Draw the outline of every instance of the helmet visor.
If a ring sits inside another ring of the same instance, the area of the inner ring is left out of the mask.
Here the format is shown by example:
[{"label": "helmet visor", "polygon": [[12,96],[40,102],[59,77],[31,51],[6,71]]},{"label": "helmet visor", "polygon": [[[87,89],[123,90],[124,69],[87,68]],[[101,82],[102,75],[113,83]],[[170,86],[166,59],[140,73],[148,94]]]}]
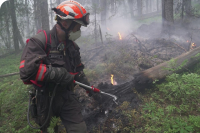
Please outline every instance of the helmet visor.
[{"label": "helmet visor", "polygon": [[81,18],[79,19],[75,19],[74,21],[86,27],[88,27],[86,26],[90,23],[89,16],[91,14],[88,13],[86,14]]}]

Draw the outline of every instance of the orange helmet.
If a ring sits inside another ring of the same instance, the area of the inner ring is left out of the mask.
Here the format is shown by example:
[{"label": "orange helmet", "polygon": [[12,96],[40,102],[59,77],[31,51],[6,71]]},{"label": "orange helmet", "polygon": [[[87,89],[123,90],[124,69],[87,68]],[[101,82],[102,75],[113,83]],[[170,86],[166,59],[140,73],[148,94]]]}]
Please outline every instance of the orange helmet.
[{"label": "orange helmet", "polygon": [[66,20],[66,19],[70,19],[86,27],[89,23],[89,13],[87,13],[86,9],[79,3],[75,1],[71,0],[67,1],[65,1],[61,3],[61,4],[56,7],[58,8],[53,8],[53,9],[58,17],[61,19]]}]

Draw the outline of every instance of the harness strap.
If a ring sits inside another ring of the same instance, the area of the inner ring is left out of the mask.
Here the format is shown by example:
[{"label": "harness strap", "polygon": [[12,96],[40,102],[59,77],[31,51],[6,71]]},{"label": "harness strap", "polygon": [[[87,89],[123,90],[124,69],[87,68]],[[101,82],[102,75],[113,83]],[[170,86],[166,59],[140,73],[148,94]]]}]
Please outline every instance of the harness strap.
[{"label": "harness strap", "polygon": [[45,51],[47,55],[48,56],[51,49],[51,36],[50,32],[51,31],[47,32],[44,30],[43,31],[46,38],[45,47]]}]

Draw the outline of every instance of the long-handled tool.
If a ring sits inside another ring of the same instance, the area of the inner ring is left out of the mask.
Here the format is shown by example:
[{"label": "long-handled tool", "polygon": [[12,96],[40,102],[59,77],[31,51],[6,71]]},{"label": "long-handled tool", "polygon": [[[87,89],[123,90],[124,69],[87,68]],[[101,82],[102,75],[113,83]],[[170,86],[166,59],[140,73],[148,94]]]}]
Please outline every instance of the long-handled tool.
[{"label": "long-handled tool", "polygon": [[94,86],[89,86],[74,80],[74,83],[86,88],[87,88],[97,93],[100,93],[111,96],[112,98],[113,96],[113,101],[118,105],[117,101],[115,100],[117,100],[117,96],[116,96],[112,94],[107,93],[102,91],[97,88],[92,87]]}]

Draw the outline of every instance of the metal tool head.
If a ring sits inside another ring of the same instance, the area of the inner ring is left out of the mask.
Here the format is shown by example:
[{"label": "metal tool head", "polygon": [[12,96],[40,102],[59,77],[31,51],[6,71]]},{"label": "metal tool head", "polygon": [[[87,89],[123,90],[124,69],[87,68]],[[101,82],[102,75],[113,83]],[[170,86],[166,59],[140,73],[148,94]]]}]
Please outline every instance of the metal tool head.
[{"label": "metal tool head", "polygon": [[114,103],[118,105],[117,101],[115,100],[117,100],[117,96],[115,96],[115,95],[104,92],[101,91],[102,94],[105,94],[110,96],[114,98],[113,99]]}]

